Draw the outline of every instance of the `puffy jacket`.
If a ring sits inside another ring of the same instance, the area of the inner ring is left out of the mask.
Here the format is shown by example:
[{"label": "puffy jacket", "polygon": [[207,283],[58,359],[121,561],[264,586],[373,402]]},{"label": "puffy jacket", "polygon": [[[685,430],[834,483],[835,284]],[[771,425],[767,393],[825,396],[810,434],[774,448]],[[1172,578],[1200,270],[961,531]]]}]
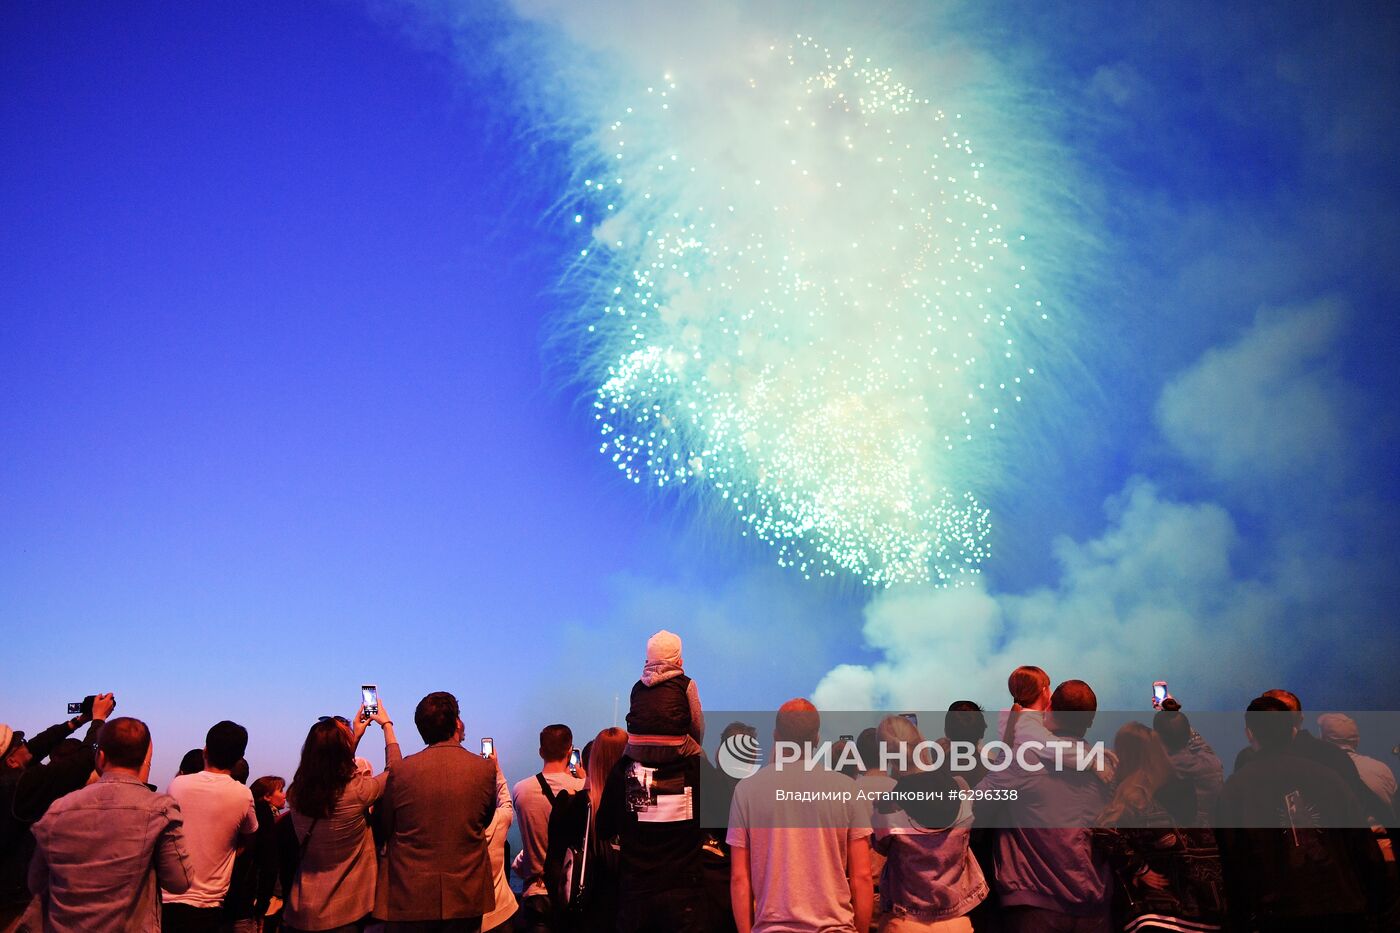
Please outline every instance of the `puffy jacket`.
[{"label": "puffy jacket", "polygon": [[684,736],[692,732],[691,712],[688,691],[691,681],[683,672],[649,684],[641,679],[632,687],[629,711],[626,718],[627,731],[631,734],[646,735]]}]

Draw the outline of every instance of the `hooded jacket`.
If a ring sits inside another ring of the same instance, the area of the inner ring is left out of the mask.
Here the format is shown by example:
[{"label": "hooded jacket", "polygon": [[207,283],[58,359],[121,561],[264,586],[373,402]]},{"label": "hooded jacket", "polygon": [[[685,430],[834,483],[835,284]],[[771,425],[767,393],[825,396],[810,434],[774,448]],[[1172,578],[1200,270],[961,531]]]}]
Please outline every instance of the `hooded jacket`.
[{"label": "hooded jacket", "polygon": [[1224,785],[1223,765],[1210,746],[1198,734],[1193,734],[1186,746],[1171,754],[1170,760],[1178,777],[1190,783],[1195,789],[1197,809],[1196,826],[1210,826]]},{"label": "hooded jacket", "polygon": [[641,678],[632,689],[626,723],[629,734],[644,736],[690,736],[698,743],[704,740],[704,720],[696,686],[679,665],[669,661],[647,661]]}]

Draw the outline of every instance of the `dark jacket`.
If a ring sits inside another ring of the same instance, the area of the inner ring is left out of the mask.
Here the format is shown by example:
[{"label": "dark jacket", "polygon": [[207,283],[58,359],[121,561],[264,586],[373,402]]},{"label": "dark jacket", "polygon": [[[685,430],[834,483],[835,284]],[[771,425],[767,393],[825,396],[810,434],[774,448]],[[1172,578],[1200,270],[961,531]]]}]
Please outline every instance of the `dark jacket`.
[{"label": "dark jacket", "polygon": [[94,753],[97,734],[103,723],[93,720],[83,740],[82,747],[54,762],[43,761],[75,730],[70,721],[53,725],[26,742],[32,758],[30,765],[18,771],[7,772],[0,780],[0,904],[21,905],[28,902],[30,895],[27,883],[27,871],[35,845],[30,826],[43,817],[53,802],[85,785],[94,768]]},{"label": "dark jacket", "polygon": [[[1192,827],[1195,817],[1194,807],[1188,807],[1174,819],[1167,807],[1177,808],[1177,801],[1159,797],[1143,806],[1127,808],[1115,824],[1096,828],[1093,832],[1094,845],[1105,853],[1115,876],[1114,912],[1121,929],[1135,929],[1137,925],[1151,924],[1173,929],[1207,930],[1220,928],[1226,918],[1224,875],[1213,830]],[[1167,880],[1165,888],[1154,888],[1142,879],[1148,869]]]},{"label": "dark jacket", "polygon": [[1230,912],[1242,928],[1277,921],[1303,921],[1323,915],[1360,915],[1368,909],[1368,892],[1382,889],[1371,875],[1373,842],[1359,804],[1337,772],[1317,762],[1282,750],[1256,752],[1226,783],[1220,804],[1218,838],[1230,894]]},{"label": "dark jacket", "polygon": [[691,679],[682,673],[649,685],[644,680],[638,680],[632,689],[626,722],[628,734],[645,735],[683,736],[690,733],[692,724],[689,699],[687,693]]},{"label": "dark jacket", "polygon": [[385,837],[385,852],[380,859],[374,916],[389,921],[462,919],[482,916],[494,907],[493,877],[484,837],[496,808],[496,765],[456,744],[439,744],[390,764],[388,782],[375,814]]},{"label": "dark jacket", "polygon": [[277,836],[277,815],[265,800],[255,799],[254,804],[259,827],[251,845],[236,857],[228,891],[223,906],[226,918],[230,920],[254,919],[265,915],[276,885],[279,863]]},{"label": "dark jacket", "polygon": [[[1300,729],[1288,750],[1290,754],[1312,761],[1329,769],[1339,776],[1366,816],[1383,826],[1391,826],[1395,821],[1391,807],[1369,790],[1361,779],[1354,762],[1344,750],[1313,735],[1307,729]],[[1261,753],[1247,745],[1237,754],[1233,771],[1238,772]]]},{"label": "dark jacket", "polygon": [[[697,892],[702,888],[702,849],[707,836],[700,823],[700,797],[703,771],[713,776],[712,765],[702,756],[680,756],[672,763],[650,766],[623,755],[607,780],[597,816],[598,834],[603,839],[618,837],[620,844],[619,880],[622,899],[685,889]],[[707,776],[704,787],[712,783]]]},{"label": "dark jacket", "polygon": [[996,833],[995,882],[1003,906],[1031,906],[1079,916],[1093,916],[1107,912],[1109,871],[1103,855],[1092,846],[1090,828],[1109,800],[1109,790],[1096,772],[1045,769],[1029,772],[1016,763],[1004,770],[990,772],[977,786],[980,791],[1015,791],[1014,801],[997,802],[993,793],[976,802],[976,820],[984,826],[999,826]]}]

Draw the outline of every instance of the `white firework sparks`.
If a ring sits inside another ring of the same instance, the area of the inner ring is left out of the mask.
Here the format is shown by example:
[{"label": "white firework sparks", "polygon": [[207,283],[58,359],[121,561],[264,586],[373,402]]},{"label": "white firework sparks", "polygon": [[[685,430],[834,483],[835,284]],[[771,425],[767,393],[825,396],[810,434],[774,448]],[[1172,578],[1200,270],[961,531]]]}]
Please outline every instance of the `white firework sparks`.
[{"label": "white firework sparks", "polygon": [[[960,114],[945,112],[869,60],[802,37],[743,60],[744,79],[731,87],[685,87],[685,75],[667,75],[599,135],[600,152],[575,222],[591,226],[595,243],[581,252],[597,292],[585,309],[603,450],[633,482],[695,487],[733,512],[745,529],[776,548],[778,561],[809,576],[848,573],[871,585],[966,582],[988,556],[989,517],[970,489],[977,481],[969,448],[1021,399],[1024,382],[1036,372],[1019,351],[1023,333],[1046,318],[1040,302],[1022,290],[1023,266],[980,179],[986,164],[961,129]],[[695,133],[695,125],[713,126],[716,107],[725,111],[728,133]]]}]

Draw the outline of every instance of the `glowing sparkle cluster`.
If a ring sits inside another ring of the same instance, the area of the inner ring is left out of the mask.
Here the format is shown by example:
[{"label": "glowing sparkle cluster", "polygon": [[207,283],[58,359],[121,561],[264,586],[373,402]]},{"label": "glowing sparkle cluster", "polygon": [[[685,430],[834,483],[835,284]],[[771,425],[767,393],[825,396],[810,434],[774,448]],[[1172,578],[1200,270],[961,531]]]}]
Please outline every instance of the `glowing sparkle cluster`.
[{"label": "glowing sparkle cluster", "polygon": [[[684,76],[666,76],[599,135],[599,158],[574,221],[593,233],[581,260],[596,287],[585,312],[603,451],[633,482],[695,488],[742,520],[743,529],[775,547],[779,563],[809,576],[848,573],[871,585],[964,582],[988,555],[989,515],[972,494],[978,461],[967,445],[1021,398],[1023,380],[1034,373],[1019,356],[1019,333],[1044,317],[1039,302],[1022,294],[1019,267],[990,198],[978,190],[984,164],[960,129],[960,115],[941,110],[868,60],[801,38],[754,56],[732,86],[684,87]],[[714,127],[719,112],[726,132],[698,131]]]}]

